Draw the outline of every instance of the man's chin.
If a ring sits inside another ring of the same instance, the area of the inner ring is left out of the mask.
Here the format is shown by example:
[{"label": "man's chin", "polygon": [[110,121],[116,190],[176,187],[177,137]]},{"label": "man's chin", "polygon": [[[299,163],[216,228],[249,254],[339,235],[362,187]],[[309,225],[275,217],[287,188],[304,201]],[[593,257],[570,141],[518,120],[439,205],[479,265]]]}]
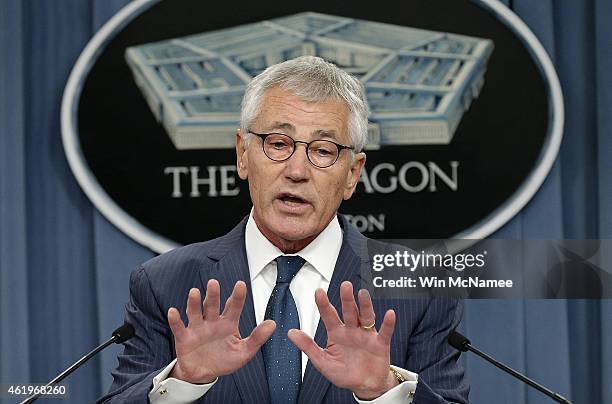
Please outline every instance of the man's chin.
[{"label": "man's chin", "polygon": [[291,220],[286,220],[280,219],[274,222],[274,224],[270,229],[275,240],[274,241],[280,242],[285,245],[289,244],[297,246],[306,245],[316,237],[320,231],[317,232],[316,227],[306,221],[295,220],[295,218],[291,218]]},{"label": "man's chin", "polygon": [[313,235],[316,236],[315,231],[305,231],[305,228],[298,225],[289,225],[287,226],[277,227],[272,229],[275,236],[279,238],[288,242],[295,242],[307,239],[312,237]]},{"label": "man's chin", "polygon": [[259,221],[256,216],[255,220],[259,228],[267,239],[280,248],[287,247],[293,248],[306,245],[315,238],[324,229],[318,229],[319,223],[316,218],[312,213],[304,215],[293,215],[272,210],[271,214],[263,215],[264,220]]}]

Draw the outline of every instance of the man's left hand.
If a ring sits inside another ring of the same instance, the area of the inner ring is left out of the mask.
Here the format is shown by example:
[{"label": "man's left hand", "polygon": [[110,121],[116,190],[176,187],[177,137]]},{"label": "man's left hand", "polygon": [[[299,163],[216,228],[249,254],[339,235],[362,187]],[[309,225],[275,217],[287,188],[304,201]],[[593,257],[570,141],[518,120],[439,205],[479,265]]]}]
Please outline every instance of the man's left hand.
[{"label": "man's left hand", "polygon": [[346,281],[341,284],[340,293],[342,305],[343,322],[322,288],[315,291],[315,300],[322,320],[327,330],[327,347],[323,349],[317,345],[315,341],[301,330],[293,329],[288,332],[289,339],[302,351],[306,354],[320,373],[336,386],[350,390],[361,400],[372,400],[380,396],[398,384],[397,380],[390,371],[390,346],[396,319],[394,311],[390,310],[386,312],[379,331],[374,328],[375,314],[369,293],[365,289],[358,292],[359,308],[354,300],[352,283]]}]

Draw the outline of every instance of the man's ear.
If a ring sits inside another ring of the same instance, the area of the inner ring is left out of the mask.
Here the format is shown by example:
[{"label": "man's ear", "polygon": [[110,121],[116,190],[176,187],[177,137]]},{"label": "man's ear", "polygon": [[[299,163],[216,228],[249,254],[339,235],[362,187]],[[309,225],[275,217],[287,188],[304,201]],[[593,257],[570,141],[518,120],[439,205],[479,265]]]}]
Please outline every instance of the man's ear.
[{"label": "man's ear", "polygon": [[355,155],[350,167],[349,171],[347,174],[347,180],[343,196],[344,200],[350,199],[356,188],[358,182],[361,175],[361,172],[365,164],[366,156],[364,152],[360,152]]},{"label": "man's ear", "polygon": [[248,146],[244,138],[244,135],[238,127],[236,134],[236,148],[237,160],[236,165],[238,174],[241,179],[246,180],[248,177],[248,153],[247,155]]}]

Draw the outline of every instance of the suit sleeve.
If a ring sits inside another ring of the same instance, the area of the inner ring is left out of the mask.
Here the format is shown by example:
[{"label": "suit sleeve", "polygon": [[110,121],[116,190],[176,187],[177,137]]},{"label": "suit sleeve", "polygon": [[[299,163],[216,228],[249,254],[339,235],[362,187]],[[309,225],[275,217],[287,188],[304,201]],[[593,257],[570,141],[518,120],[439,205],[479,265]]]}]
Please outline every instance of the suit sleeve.
[{"label": "suit sleeve", "polygon": [[130,298],[126,308],[125,321],[134,326],[135,336],[124,343],[123,353],[118,356],[118,366],[112,373],[114,379],[108,394],[98,400],[97,403],[149,403],[148,395],[153,385],[153,378],[165,368],[173,359],[171,334],[166,323],[166,315],[155,298],[145,271],[142,267],[132,273],[130,280]]},{"label": "suit sleeve", "polygon": [[422,319],[411,337],[405,369],[418,373],[418,381],[413,400],[415,404],[468,403],[469,386],[466,381],[462,367],[457,363],[460,353],[447,343],[447,335],[457,327],[461,319],[463,308],[463,302],[455,299],[433,298],[429,303]]}]

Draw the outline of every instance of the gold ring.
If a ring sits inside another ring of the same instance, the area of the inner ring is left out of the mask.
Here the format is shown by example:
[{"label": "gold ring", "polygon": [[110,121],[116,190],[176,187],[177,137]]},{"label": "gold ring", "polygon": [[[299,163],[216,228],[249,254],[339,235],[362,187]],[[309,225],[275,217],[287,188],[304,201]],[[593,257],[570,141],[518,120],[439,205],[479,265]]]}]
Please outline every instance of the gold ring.
[{"label": "gold ring", "polygon": [[368,326],[363,326],[363,325],[360,327],[368,331],[371,330],[373,330],[375,326],[375,322],[373,323],[372,324]]}]

